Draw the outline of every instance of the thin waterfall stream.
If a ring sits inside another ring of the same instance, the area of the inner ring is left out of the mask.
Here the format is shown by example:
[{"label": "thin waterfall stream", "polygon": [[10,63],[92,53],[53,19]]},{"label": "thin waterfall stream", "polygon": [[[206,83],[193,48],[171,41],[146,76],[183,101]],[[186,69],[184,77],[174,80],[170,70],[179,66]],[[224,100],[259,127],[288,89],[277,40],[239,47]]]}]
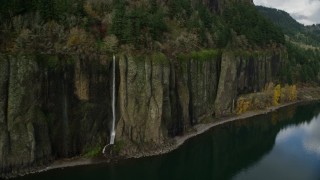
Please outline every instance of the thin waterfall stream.
[{"label": "thin waterfall stream", "polygon": [[112,110],[113,116],[112,127],[110,139],[110,144],[113,145],[115,140],[115,134],[116,136],[115,129],[115,122],[116,118],[115,105],[115,79],[116,81],[115,76],[116,73],[114,72],[116,71],[115,66],[115,57],[113,54],[113,84],[112,99]]},{"label": "thin waterfall stream", "polygon": [[109,146],[114,144],[115,140],[116,133],[115,130],[116,112],[115,107],[115,93],[116,89],[115,85],[116,77],[115,79],[116,73],[115,74],[116,69],[116,65],[115,67],[116,62],[115,55],[113,55],[113,78],[112,95],[112,112],[113,116],[112,125],[111,129],[110,140],[109,144],[104,147],[102,153],[105,154],[106,148]]}]

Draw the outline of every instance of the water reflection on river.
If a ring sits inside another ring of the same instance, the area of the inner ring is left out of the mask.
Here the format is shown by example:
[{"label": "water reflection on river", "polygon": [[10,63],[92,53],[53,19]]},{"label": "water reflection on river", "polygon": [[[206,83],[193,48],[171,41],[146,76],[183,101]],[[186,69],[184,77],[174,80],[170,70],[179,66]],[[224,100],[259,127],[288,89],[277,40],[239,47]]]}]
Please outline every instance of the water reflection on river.
[{"label": "water reflection on river", "polygon": [[279,132],[276,138],[275,144],[271,152],[264,156],[258,161],[238,174],[234,179],[276,179],[305,180],[320,179],[320,115],[313,117],[310,122],[303,122],[298,125],[290,125]]}]

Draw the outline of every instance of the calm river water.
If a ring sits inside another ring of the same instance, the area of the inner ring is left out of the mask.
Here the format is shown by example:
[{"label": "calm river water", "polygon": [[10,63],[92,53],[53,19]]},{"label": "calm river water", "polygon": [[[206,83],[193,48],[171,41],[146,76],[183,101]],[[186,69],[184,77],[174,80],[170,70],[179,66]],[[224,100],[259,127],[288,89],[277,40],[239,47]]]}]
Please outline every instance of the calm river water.
[{"label": "calm river water", "polygon": [[237,121],[216,127],[204,134],[189,140],[180,148],[168,154],[154,157],[131,160],[125,160],[117,163],[60,169],[23,177],[17,179],[26,180],[69,180],[73,179],[80,180],[98,180],[102,179],[107,180],[206,180],[221,180],[225,179],[246,180],[264,180],[281,180],[285,179],[296,180],[320,180],[320,104],[310,104],[312,105],[294,106],[286,107],[275,112],[247,119]]}]

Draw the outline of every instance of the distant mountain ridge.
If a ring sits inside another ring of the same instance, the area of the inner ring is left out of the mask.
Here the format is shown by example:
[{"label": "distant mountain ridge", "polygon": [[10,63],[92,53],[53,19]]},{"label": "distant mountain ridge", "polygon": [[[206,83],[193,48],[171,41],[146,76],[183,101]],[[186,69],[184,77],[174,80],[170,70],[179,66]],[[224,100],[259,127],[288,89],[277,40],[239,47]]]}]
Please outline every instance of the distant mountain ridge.
[{"label": "distant mountain ridge", "polygon": [[272,21],[276,26],[280,27],[290,40],[291,41],[297,42],[312,46],[320,46],[320,24],[316,25],[305,26],[302,24],[298,22],[288,13],[282,10],[260,6],[256,6],[257,10],[264,16],[268,19]]}]

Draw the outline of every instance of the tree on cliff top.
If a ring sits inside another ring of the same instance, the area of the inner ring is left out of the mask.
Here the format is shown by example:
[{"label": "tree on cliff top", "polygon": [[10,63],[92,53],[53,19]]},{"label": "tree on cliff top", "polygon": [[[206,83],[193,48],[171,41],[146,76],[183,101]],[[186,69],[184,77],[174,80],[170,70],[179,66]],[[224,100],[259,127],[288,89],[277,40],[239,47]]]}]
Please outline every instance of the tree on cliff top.
[{"label": "tree on cliff top", "polygon": [[[215,12],[202,1],[180,0],[166,2],[154,0],[140,0],[136,1],[120,0],[109,1],[97,0],[44,0],[44,1],[32,0],[28,1],[16,0],[7,2],[0,7],[2,24],[0,26],[10,36],[5,36],[7,44],[14,44],[17,37],[21,33],[21,29],[28,29],[29,35],[32,39],[37,40],[37,44],[42,44],[41,37],[38,38],[42,26],[53,21],[63,27],[63,31],[59,34],[69,34],[71,29],[78,28],[95,38],[96,43],[95,47],[97,52],[102,49],[100,44],[108,36],[114,35],[118,39],[119,45],[119,50],[126,45],[134,47],[136,51],[151,51],[158,50],[166,52],[173,52],[172,48],[174,43],[178,41],[182,34],[191,34],[198,43],[192,50],[211,48],[224,48],[232,39],[231,32],[235,31],[237,36],[246,38],[252,45],[251,47],[264,47],[272,43],[284,43],[284,35],[263,17],[259,15],[252,4],[244,3],[228,3],[228,7],[220,12]],[[22,20],[21,28],[9,28],[13,21],[18,15]],[[40,14],[40,24],[32,24],[30,20],[38,14]],[[60,43],[66,40],[59,37],[53,38],[51,44],[56,44],[55,40]],[[57,50],[63,52],[66,51],[62,48]],[[104,28],[105,32],[101,33]]]}]

